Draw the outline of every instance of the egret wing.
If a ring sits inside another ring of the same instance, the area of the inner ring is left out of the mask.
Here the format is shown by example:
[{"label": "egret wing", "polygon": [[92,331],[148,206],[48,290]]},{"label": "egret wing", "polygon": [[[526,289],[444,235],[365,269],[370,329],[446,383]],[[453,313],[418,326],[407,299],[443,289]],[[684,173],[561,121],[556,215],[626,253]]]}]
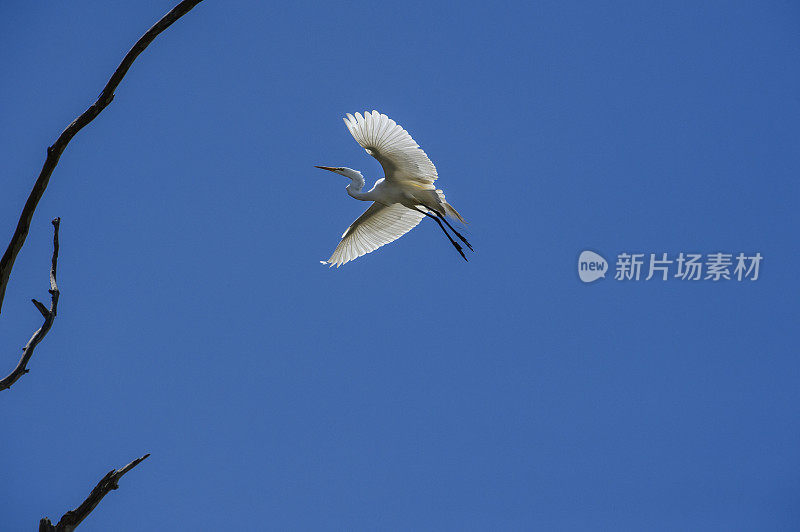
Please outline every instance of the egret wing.
[{"label": "egret wing", "polygon": [[417,225],[425,215],[420,212],[408,208],[398,203],[387,206],[376,201],[343,233],[342,239],[330,258],[322,263],[338,267],[399,238]]},{"label": "egret wing", "polygon": [[432,183],[437,179],[438,175],[435,166],[406,130],[385,115],[372,110],[372,113],[365,112],[363,116],[357,112],[354,116],[348,113],[344,120],[350,132],[358,143],[371,155],[377,159],[383,167],[387,181],[411,181],[425,188],[433,189]]}]

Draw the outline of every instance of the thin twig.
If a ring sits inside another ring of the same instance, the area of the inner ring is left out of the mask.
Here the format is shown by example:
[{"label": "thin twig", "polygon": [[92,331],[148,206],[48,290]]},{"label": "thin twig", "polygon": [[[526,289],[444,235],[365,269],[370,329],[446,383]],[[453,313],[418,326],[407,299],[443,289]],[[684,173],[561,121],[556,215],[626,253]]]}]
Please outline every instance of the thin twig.
[{"label": "thin twig", "polygon": [[28,372],[27,365],[36,347],[49,331],[57,314],[57,307],[60,293],[56,281],[59,246],[59,237],[60,218],[56,218],[51,222],[54,228],[53,247],[50,274],[50,289],[51,301],[49,309],[43,304],[35,299],[31,300],[44,318],[44,323],[33,335],[23,349],[23,354],[16,368],[7,376],[0,381],[0,391],[10,388],[19,378]]},{"label": "thin twig", "polygon": [[177,5],[146,32],[127,53],[103,89],[96,102],[73,121],[60,135],[53,145],[48,147],[46,160],[22,211],[18,224],[10,242],[0,262],[0,308],[1,310],[6,289],[15,260],[26,239],[34,212],[49,182],[50,177],[68,143],[81,129],[92,121],[110,104],[114,97],[114,92],[136,58],[160,33],[203,0],[184,0]]},{"label": "thin twig", "polygon": [[83,502],[74,510],[69,511],[64,515],[54,527],[48,517],[40,520],[39,532],[71,532],[90,514],[108,492],[118,489],[118,482],[121,477],[151,455],[148,453],[141,457],[134,460],[122,468],[118,469],[112,470],[104,476]]}]

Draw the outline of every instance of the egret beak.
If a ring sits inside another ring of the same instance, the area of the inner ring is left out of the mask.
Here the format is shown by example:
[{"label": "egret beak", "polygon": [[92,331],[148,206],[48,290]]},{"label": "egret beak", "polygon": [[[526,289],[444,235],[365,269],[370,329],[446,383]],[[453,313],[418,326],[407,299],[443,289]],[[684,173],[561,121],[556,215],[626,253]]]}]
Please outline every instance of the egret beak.
[{"label": "egret beak", "polygon": [[336,171],[336,168],[332,167],[322,166],[315,166],[315,168],[323,169],[326,170],[334,172]]}]

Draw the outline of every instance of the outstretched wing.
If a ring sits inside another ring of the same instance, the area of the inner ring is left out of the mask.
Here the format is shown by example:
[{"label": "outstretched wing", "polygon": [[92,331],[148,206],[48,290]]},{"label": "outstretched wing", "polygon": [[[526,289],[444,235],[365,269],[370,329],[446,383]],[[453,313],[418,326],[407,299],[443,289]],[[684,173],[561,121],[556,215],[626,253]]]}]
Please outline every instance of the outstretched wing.
[{"label": "outstretched wing", "polygon": [[354,116],[348,113],[344,121],[354,138],[367,152],[378,160],[384,169],[386,181],[411,181],[428,188],[433,189],[432,183],[437,179],[438,175],[435,167],[426,154],[418,145],[406,130],[385,115],[372,110],[372,113],[365,112],[363,116],[358,112]]},{"label": "outstretched wing", "polygon": [[322,263],[339,266],[357,258],[399,238],[417,225],[425,215],[422,213],[408,208],[399,203],[388,206],[375,202],[343,233],[341,241],[330,258]]}]

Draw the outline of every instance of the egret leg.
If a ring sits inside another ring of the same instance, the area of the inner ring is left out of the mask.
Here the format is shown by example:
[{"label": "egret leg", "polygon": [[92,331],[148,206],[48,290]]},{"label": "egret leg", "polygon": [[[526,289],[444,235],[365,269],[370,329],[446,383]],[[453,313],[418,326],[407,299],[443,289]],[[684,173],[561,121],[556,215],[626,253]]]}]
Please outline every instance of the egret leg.
[{"label": "egret leg", "polygon": [[474,252],[474,250],[470,244],[464,236],[463,236],[456,230],[453,227],[442,214],[437,211],[434,211],[437,215],[447,226],[451,230],[470,250]]},{"label": "egret leg", "polygon": [[438,217],[420,209],[415,207],[415,210],[422,213],[436,221],[451,243],[456,249],[465,261],[468,261],[463,251],[463,249],[450,235],[446,230],[444,226]]}]

